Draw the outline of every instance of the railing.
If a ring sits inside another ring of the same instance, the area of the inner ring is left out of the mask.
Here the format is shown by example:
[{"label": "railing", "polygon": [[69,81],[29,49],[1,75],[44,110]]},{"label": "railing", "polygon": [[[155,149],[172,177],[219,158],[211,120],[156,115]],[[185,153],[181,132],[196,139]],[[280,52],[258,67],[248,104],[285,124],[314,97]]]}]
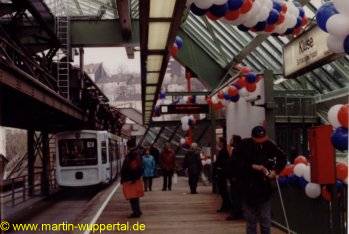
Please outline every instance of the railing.
[{"label": "railing", "polygon": [[[35,197],[41,196],[42,172],[34,172],[34,177],[39,179],[34,181],[33,185],[29,186],[28,181],[28,175],[25,175],[3,181],[3,187],[5,187],[4,191],[1,191],[0,196],[1,205],[9,205],[13,207],[23,203]],[[55,175],[55,171],[51,170],[49,173],[49,180],[50,192],[57,188]]]}]

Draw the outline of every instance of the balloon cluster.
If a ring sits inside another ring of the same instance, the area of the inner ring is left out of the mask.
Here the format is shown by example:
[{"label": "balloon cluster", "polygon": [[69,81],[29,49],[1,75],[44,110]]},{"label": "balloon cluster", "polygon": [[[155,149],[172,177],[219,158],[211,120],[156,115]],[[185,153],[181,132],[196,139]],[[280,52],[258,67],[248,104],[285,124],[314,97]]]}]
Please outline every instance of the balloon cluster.
[{"label": "balloon cluster", "polygon": [[212,20],[216,20],[220,19],[225,22],[238,26],[238,29],[245,31],[263,32],[270,33],[273,35],[280,35],[299,34],[304,26],[307,24],[308,20],[302,7],[298,2],[279,0],[201,0],[192,0],[187,2],[188,5],[193,14],[200,16],[205,15]]},{"label": "balloon cluster", "polygon": [[264,77],[262,75],[258,75],[254,72],[247,66],[242,66],[238,65],[237,68],[240,72],[241,76],[234,82],[228,87],[220,91],[215,95],[211,97],[207,97],[206,100],[208,104],[213,106],[215,110],[223,109],[226,103],[233,102],[237,103],[240,99],[240,97],[247,97],[250,92],[254,92],[256,90],[258,81]]},{"label": "balloon cluster", "polygon": [[[311,198],[318,198],[321,194],[324,199],[328,200],[328,191],[326,186],[321,187],[321,185],[311,182],[311,172],[309,164],[306,158],[300,155],[294,160],[294,164],[289,164],[283,169],[279,175],[278,180],[280,186],[293,185],[305,190],[306,195]],[[336,170],[337,180],[336,184],[337,188],[343,187],[347,182],[348,173],[348,169],[347,165],[339,162],[336,166]]]},{"label": "balloon cluster", "polygon": [[328,120],[330,123],[334,128],[335,129],[331,137],[331,140],[333,145],[337,150],[342,151],[347,151],[348,149],[348,126],[349,118],[348,120],[349,114],[349,104],[344,105],[340,104],[331,107],[328,113]]},{"label": "balloon cluster", "polygon": [[153,117],[157,117],[161,116],[161,111],[160,106],[165,103],[164,102],[166,98],[166,92],[165,90],[161,90],[159,94],[159,97],[154,109],[153,116]]},{"label": "balloon cluster", "polygon": [[196,121],[193,115],[189,115],[191,116],[183,116],[181,119],[182,129],[183,131],[187,131],[196,124]]},{"label": "balloon cluster", "polygon": [[175,41],[172,46],[170,50],[170,55],[171,53],[172,57],[176,57],[178,52],[183,46],[183,40],[180,36],[176,36]]},{"label": "balloon cluster", "polygon": [[327,45],[330,50],[336,53],[345,53],[349,54],[349,2],[345,0],[333,0],[333,2],[327,2],[322,5],[317,11],[316,16],[317,25],[325,32],[329,33],[329,36],[327,40]]}]

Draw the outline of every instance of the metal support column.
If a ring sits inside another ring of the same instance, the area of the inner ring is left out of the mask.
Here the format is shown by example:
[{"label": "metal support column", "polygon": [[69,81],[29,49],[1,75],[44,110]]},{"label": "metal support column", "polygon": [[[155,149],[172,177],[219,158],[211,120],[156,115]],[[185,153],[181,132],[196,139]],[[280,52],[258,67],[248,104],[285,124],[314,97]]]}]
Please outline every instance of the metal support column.
[{"label": "metal support column", "polygon": [[80,75],[80,95],[79,93],[80,100],[82,100],[82,96],[84,88],[84,50],[81,46],[79,49],[79,56],[80,70],[81,68]]},{"label": "metal support column", "polygon": [[265,113],[266,119],[265,117],[266,123],[266,127],[267,133],[270,139],[275,140],[275,122],[274,107],[275,103],[274,102],[274,98],[273,85],[274,87],[273,80],[273,72],[270,70],[265,70],[264,73],[264,81],[265,101]]},{"label": "metal support column", "polygon": [[49,140],[48,133],[45,131],[44,131],[40,134],[42,134],[42,149],[41,147],[42,153],[42,165],[41,184],[41,191],[42,195],[46,196],[49,195],[49,162],[50,164],[49,156],[50,158],[49,151]]},{"label": "metal support column", "polygon": [[156,143],[163,131],[164,131],[165,127],[161,127],[161,128],[156,136],[156,137],[152,143],[152,145]]},{"label": "metal support column", "polygon": [[35,134],[34,130],[28,130],[27,132],[27,136],[28,160],[28,165],[27,163],[28,171],[28,192],[29,196],[33,196],[34,194],[34,179],[35,181],[34,172],[35,157],[34,138],[34,134]]},{"label": "metal support column", "polygon": [[181,125],[182,124],[178,124],[175,128],[173,132],[169,138],[168,142],[171,143],[171,142],[176,134]]},{"label": "metal support column", "polygon": [[[212,106],[210,108],[211,130],[211,158],[212,162],[215,162],[216,160],[216,114]],[[215,183],[213,172],[213,168],[211,165],[211,174],[213,178],[211,178],[212,184],[212,192],[215,193],[217,192],[216,181]]]}]

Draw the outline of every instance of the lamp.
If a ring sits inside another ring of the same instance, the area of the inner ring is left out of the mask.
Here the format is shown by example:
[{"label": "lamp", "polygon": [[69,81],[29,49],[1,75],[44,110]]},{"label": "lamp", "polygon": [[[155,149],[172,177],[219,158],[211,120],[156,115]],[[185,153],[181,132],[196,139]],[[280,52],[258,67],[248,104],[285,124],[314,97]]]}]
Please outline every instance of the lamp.
[{"label": "lamp", "polygon": [[166,48],[168,36],[170,28],[171,23],[169,22],[151,22],[149,23],[148,40],[148,50],[163,50]]},{"label": "lamp", "polygon": [[160,71],[161,65],[162,65],[163,55],[149,55],[147,58],[147,69],[148,73],[150,71]]},{"label": "lamp", "polygon": [[159,73],[155,72],[157,73],[147,73],[146,80],[148,85],[149,84],[157,84],[159,79]]},{"label": "lamp", "polygon": [[150,8],[149,17],[152,18],[171,18],[173,15],[174,8],[175,6],[176,0],[150,0]]}]

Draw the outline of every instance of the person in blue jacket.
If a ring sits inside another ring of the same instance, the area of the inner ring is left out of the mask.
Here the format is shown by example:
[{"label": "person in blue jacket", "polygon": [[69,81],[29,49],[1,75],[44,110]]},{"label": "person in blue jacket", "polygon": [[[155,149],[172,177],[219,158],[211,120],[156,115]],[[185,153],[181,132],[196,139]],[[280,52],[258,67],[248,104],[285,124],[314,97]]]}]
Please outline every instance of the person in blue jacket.
[{"label": "person in blue jacket", "polygon": [[144,154],[142,159],[143,165],[143,177],[145,189],[145,191],[152,191],[152,182],[153,178],[155,175],[156,165],[154,157],[151,155],[150,154],[149,148],[146,148],[145,150],[145,154]]}]

